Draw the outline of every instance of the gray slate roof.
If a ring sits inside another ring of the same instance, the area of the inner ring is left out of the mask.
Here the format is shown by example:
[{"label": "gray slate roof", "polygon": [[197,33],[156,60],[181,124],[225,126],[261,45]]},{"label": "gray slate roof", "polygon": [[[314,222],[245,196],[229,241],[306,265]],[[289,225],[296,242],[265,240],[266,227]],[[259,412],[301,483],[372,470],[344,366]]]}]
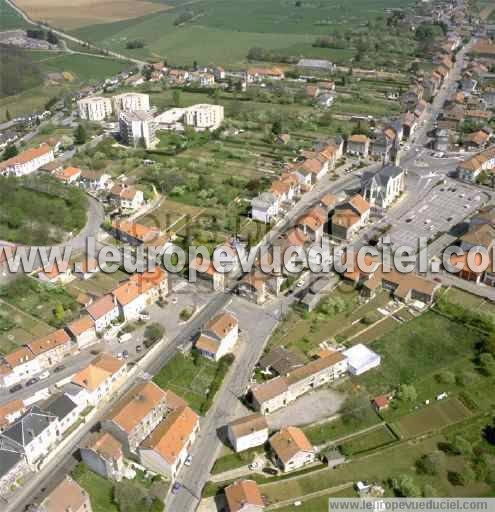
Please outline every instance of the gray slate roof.
[{"label": "gray slate roof", "polygon": [[31,442],[33,438],[37,437],[48,428],[51,423],[56,420],[55,416],[48,412],[44,411],[37,406],[32,406],[26,413],[3,432],[0,435],[0,439],[2,438],[10,441],[23,448]]},{"label": "gray slate roof", "polygon": [[8,440],[9,439],[0,438],[0,479],[6,475],[22,460],[23,456],[19,451],[17,446],[13,443]]},{"label": "gray slate roof", "polygon": [[75,409],[77,408],[77,404],[68,396],[64,394],[60,394],[53,397],[47,402],[46,402],[44,407],[47,412],[52,414],[62,420],[67,416]]}]

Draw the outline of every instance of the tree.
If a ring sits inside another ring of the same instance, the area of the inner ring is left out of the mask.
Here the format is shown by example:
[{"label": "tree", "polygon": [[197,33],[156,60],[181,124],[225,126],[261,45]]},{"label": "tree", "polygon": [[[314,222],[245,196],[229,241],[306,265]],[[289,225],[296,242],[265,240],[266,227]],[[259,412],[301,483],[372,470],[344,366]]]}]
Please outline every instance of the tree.
[{"label": "tree", "polygon": [[58,322],[62,322],[64,319],[65,315],[65,311],[63,306],[61,303],[57,303],[55,307],[54,314],[55,317]]},{"label": "tree", "polygon": [[451,446],[452,453],[459,455],[472,456],[473,450],[471,443],[461,436],[457,435],[452,440],[450,444]]},{"label": "tree", "polygon": [[164,336],[165,332],[163,325],[156,323],[152,323],[146,327],[144,334],[145,341],[145,345],[148,347],[154,344]]},{"label": "tree", "polygon": [[442,370],[442,371],[436,374],[435,376],[436,380],[440,383],[447,384],[454,384],[456,379],[455,378],[455,374],[447,370]]},{"label": "tree", "polygon": [[142,74],[145,80],[148,81],[151,79],[152,74],[153,70],[151,66],[145,66],[142,71]]},{"label": "tree", "polygon": [[283,130],[282,123],[280,119],[278,119],[274,121],[272,125],[272,133],[275,135],[279,135],[281,134]]},{"label": "tree", "polygon": [[417,392],[414,386],[406,384],[402,384],[399,388],[398,395],[399,400],[409,402],[413,402],[417,400]]},{"label": "tree", "polygon": [[174,106],[176,107],[180,107],[181,105],[181,94],[180,90],[176,89],[173,92],[172,97]]},{"label": "tree", "polygon": [[59,39],[57,35],[50,30],[47,35],[47,42],[53,45],[58,45],[59,41]]},{"label": "tree", "polygon": [[398,496],[403,497],[420,497],[421,493],[419,489],[414,482],[412,478],[408,475],[399,475],[398,477],[392,480],[391,484],[394,491]]},{"label": "tree", "polygon": [[214,90],[213,95],[213,102],[215,105],[219,105],[220,99],[220,91],[218,88]]},{"label": "tree", "polygon": [[481,371],[486,375],[489,376],[493,375],[495,372],[495,359],[493,355],[489,353],[482,353],[479,358],[480,366]]},{"label": "tree", "polygon": [[3,160],[6,160],[14,157],[18,155],[18,151],[17,147],[13,144],[9,144],[5,149],[3,153]]},{"label": "tree", "polygon": [[159,512],[163,511],[163,503],[149,493],[147,491],[143,486],[136,482],[124,479],[124,480],[115,484],[114,491],[114,498],[119,508],[120,512],[134,512],[138,511],[143,512]]},{"label": "tree", "polygon": [[74,131],[74,141],[76,145],[82,145],[86,143],[87,137],[86,131],[83,125],[81,124],[80,123]]},{"label": "tree", "polygon": [[439,469],[441,460],[440,459],[440,453],[435,452],[430,454],[426,454],[419,458],[416,462],[416,468],[418,473],[428,475],[434,475],[438,474]]},{"label": "tree", "polygon": [[11,115],[8,109],[6,111],[6,120],[9,121],[11,120]]}]

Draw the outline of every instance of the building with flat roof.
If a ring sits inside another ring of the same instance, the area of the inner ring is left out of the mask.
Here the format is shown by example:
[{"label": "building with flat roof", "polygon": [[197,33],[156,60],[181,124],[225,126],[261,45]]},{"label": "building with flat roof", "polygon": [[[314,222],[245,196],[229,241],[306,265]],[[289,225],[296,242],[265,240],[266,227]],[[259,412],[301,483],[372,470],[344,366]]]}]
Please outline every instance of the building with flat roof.
[{"label": "building with flat roof", "polygon": [[77,104],[80,118],[85,120],[96,121],[102,121],[112,114],[112,103],[110,98],[108,98],[97,96],[93,96],[78,100]]},{"label": "building with flat roof", "polygon": [[125,111],[120,112],[119,117],[119,130],[122,141],[127,145],[135,147],[140,147],[149,148],[154,146],[157,141],[155,133],[157,124],[154,119],[153,115],[149,112],[140,110],[140,111],[125,112]]},{"label": "building with flat roof", "polygon": [[114,110],[117,114],[123,111],[127,112],[140,111],[150,111],[150,102],[148,94],[134,92],[130,92],[113,96],[112,99]]},{"label": "building with flat roof", "polygon": [[187,108],[185,115],[185,124],[192,127],[198,131],[215,130],[220,127],[224,119],[224,107],[220,105],[202,104],[198,104]]}]

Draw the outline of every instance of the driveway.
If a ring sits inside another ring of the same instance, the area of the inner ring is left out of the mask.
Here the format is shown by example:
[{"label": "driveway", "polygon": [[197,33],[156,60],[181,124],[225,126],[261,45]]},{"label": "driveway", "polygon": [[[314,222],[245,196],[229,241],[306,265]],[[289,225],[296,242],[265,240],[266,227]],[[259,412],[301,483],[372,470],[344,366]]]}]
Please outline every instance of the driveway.
[{"label": "driveway", "polygon": [[338,412],[345,398],[344,394],[328,388],[315,391],[305,395],[298,399],[292,404],[268,416],[267,419],[270,429],[278,430],[283,427],[291,425],[298,426],[313,423],[334,415]]}]

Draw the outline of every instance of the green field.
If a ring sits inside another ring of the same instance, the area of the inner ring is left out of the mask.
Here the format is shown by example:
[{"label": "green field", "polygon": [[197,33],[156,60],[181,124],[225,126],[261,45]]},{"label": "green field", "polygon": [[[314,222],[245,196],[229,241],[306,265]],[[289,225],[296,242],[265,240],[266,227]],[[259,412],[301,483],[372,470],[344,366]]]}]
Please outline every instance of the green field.
[{"label": "green field", "polygon": [[[242,64],[246,59],[247,51],[254,46],[276,51],[280,54],[301,55],[339,60],[338,53],[331,49],[311,48],[315,35],[323,35],[359,25],[364,21],[384,14],[385,8],[409,6],[413,3],[408,0],[357,0],[351,3],[338,1],[327,2],[302,2],[300,6],[286,0],[201,0],[189,6],[196,15],[193,20],[177,26],[173,23],[185,9],[178,8],[164,13],[110,24],[85,27],[74,32],[83,39],[100,43],[109,48],[126,52],[139,57],[167,58],[170,63],[190,64],[194,59],[204,64],[217,63],[228,65]],[[129,51],[125,49],[126,42],[135,39],[145,40],[146,46],[142,49]]]},{"label": "green field", "polygon": [[461,359],[469,360],[474,353],[474,348],[479,339],[478,333],[464,326],[433,312],[426,312],[419,317],[406,324],[402,324],[378,340],[372,343],[371,348],[381,355],[382,360],[380,367],[356,379],[360,384],[365,386],[371,395],[387,392],[401,384],[406,383],[416,384],[417,381],[434,374],[438,370],[456,363]]},{"label": "green field", "polygon": [[199,412],[207,400],[207,392],[215,376],[218,365],[210,361],[203,357],[194,358],[177,353],[161,370],[154,378],[153,381],[163,389],[170,389],[186,400],[191,407]]},{"label": "green field", "polygon": [[14,29],[19,28],[25,28],[29,26],[20,15],[9,6],[4,0],[0,0],[0,29],[1,31]]},{"label": "green field", "polygon": [[380,425],[380,426],[368,432],[353,437],[343,442],[341,446],[344,451],[348,456],[352,456],[378,448],[383,447],[397,440],[396,436],[393,433],[386,425]]},{"label": "green field", "polygon": [[431,431],[442,429],[452,424],[457,423],[469,417],[471,413],[465,405],[456,398],[438,402],[432,405],[424,407],[418,411],[402,417],[394,424],[401,435],[405,438],[413,437],[421,435]]}]

